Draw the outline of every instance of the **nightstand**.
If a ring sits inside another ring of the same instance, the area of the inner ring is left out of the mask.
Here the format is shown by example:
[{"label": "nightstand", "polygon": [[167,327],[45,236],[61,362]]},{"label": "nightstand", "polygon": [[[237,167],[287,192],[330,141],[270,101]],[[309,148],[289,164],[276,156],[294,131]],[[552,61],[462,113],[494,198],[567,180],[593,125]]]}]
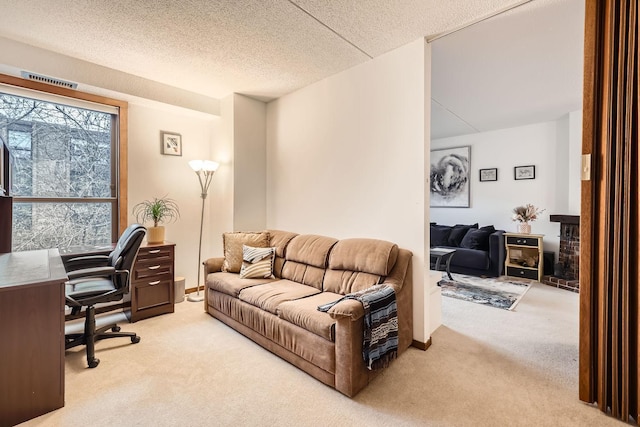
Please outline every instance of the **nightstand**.
[{"label": "nightstand", "polygon": [[130,321],[135,322],[153,316],[174,312],[174,254],[175,244],[167,241],[160,243],[144,243],[140,248],[133,269],[131,281],[131,304]]},{"label": "nightstand", "polygon": [[506,256],[505,259],[505,273],[507,276],[518,277],[540,281],[543,274],[543,235],[527,234],[505,233]]}]

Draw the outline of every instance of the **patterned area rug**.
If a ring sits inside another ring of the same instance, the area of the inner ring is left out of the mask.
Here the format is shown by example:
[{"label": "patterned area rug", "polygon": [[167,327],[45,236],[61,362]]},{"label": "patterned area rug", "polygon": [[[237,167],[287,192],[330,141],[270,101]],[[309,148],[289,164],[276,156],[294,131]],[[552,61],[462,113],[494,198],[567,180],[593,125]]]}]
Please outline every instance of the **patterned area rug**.
[{"label": "patterned area rug", "polygon": [[438,283],[442,291],[442,295],[489,306],[507,310],[514,310],[517,304],[529,289],[534,281],[504,276],[496,278],[483,278],[459,274],[452,274],[454,280],[452,281],[447,277],[446,272]]}]

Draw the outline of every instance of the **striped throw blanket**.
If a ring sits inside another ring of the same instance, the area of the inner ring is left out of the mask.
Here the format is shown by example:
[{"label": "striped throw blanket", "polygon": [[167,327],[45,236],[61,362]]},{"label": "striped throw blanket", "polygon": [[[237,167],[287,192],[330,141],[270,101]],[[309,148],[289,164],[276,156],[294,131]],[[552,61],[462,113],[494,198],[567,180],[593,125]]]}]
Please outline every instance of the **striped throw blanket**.
[{"label": "striped throw blanket", "polygon": [[336,301],[319,306],[317,310],[325,312],[344,299],[355,299],[363,304],[364,316],[363,358],[369,370],[375,370],[387,367],[391,361],[397,357],[398,339],[398,330],[397,307],[395,293],[392,287],[382,284],[378,284],[364,290],[348,294]]}]

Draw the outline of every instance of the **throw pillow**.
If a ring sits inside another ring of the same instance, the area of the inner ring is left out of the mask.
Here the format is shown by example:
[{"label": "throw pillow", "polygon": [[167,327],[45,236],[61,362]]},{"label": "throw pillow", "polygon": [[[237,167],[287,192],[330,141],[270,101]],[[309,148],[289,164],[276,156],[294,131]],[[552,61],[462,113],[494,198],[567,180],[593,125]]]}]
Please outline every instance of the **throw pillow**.
[{"label": "throw pillow", "polygon": [[488,230],[478,229],[469,229],[467,233],[464,237],[460,244],[461,248],[475,249],[487,251],[489,250],[489,237],[492,232]]},{"label": "throw pillow", "polygon": [[243,245],[246,245],[254,247],[260,247],[264,248],[269,247],[269,232],[230,232],[228,233],[223,233],[224,260],[222,268],[223,272],[239,273],[242,265],[243,253]]},{"label": "throw pillow", "polygon": [[275,256],[275,247],[261,248],[257,248],[243,245],[243,260],[240,272],[240,278],[266,278],[273,279],[273,267]]},{"label": "throw pillow", "polygon": [[448,238],[448,246],[459,247],[461,242],[466,234],[471,229],[478,229],[478,223],[474,223],[476,224],[470,225],[456,224],[452,229],[450,234]]},{"label": "throw pillow", "polygon": [[430,247],[444,246],[448,246],[448,239],[452,229],[453,228],[449,226],[439,225],[432,225],[430,228]]}]

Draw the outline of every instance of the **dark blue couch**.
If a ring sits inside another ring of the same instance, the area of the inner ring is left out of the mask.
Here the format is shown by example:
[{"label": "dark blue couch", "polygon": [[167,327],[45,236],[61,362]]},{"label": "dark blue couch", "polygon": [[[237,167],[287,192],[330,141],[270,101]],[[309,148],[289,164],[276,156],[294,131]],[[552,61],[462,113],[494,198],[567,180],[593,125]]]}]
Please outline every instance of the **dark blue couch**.
[{"label": "dark blue couch", "polygon": [[431,240],[430,247],[442,247],[455,248],[456,252],[450,262],[450,272],[478,276],[498,277],[503,273],[506,254],[504,236],[504,230],[497,230],[492,226],[478,227],[478,223],[470,225],[458,224],[454,226],[440,225],[431,222],[430,231]]}]

